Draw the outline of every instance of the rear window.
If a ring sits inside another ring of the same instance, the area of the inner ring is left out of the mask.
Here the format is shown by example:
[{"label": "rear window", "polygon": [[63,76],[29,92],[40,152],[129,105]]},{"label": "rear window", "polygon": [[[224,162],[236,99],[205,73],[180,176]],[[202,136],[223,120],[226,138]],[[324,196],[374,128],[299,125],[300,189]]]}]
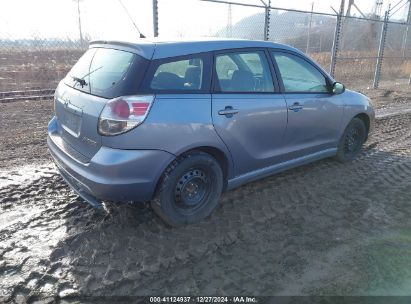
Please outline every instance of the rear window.
[{"label": "rear window", "polygon": [[137,90],[138,85],[136,77],[129,75],[140,71],[145,69],[144,64],[144,59],[137,55],[129,52],[114,49],[98,48],[94,48],[88,50],[73,67],[65,79],[66,84],[74,88],[87,93],[107,98],[112,98],[118,96],[132,94]]}]

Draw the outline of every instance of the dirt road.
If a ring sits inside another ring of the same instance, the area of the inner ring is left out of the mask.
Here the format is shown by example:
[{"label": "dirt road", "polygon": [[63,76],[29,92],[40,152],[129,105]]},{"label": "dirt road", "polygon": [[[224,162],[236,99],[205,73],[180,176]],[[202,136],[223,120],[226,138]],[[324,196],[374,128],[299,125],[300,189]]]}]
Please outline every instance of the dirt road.
[{"label": "dirt road", "polygon": [[374,131],[360,157],[351,163],[343,165],[330,159],[321,161],[258,181],[224,194],[218,208],[210,218],[196,225],[170,230],[144,205],[109,206],[109,213],[98,213],[71,192],[56,172],[47,155],[44,142],[45,124],[52,111],[51,103],[43,102],[32,104],[21,102],[0,106],[0,135],[2,146],[0,157],[0,294],[2,301],[22,302],[42,297],[92,295],[195,295],[406,295],[411,295],[411,117],[408,95],[396,101],[384,92],[377,92],[376,100],[379,116]]}]

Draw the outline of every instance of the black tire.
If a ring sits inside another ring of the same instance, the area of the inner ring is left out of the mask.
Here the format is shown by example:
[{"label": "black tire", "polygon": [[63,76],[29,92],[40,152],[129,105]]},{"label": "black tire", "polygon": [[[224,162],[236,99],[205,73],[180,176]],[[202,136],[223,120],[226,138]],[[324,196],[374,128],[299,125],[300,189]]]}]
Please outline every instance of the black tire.
[{"label": "black tire", "polygon": [[207,217],[214,210],[218,203],[223,187],[223,172],[218,162],[210,155],[206,153],[198,151],[193,151],[178,158],[167,168],[162,177],[154,198],[151,202],[151,206],[158,216],[162,219],[169,225],[175,227],[195,223]]},{"label": "black tire", "polygon": [[337,160],[343,163],[353,160],[359,153],[367,137],[367,130],[365,125],[363,121],[359,118],[353,118],[348,125],[345,130],[340,140],[336,157]]}]

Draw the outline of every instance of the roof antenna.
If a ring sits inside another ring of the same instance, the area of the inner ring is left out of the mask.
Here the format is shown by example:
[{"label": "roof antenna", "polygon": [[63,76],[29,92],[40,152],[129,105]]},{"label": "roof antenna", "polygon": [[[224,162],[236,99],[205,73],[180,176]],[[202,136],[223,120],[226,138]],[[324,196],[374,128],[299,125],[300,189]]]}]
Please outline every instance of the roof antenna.
[{"label": "roof antenna", "polygon": [[127,9],[124,5],[121,0],[118,0],[121,5],[125,11],[130,20],[133,24],[137,31],[138,31],[140,39],[141,38],[146,38],[146,36],[142,34],[138,27],[133,20],[129,13]]}]

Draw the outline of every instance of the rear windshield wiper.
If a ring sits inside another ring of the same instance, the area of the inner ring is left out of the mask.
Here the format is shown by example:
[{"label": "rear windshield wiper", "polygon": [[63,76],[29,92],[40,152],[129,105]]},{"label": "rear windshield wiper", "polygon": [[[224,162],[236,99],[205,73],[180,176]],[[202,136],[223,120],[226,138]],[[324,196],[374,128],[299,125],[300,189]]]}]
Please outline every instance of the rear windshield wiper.
[{"label": "rear windshield wiper", "polygon": [[83,88],[83,87],[88,85],[84,78],[95,72],[100,69],[104,67],[102,66],[101,66],[97,68],[92,71],[81,77],[71,76],[72,80],[80,84],[82,88]]},{"label": "rear windshield wiper", "polygon": [[79,83],[82,88],[87,85],[87,82],[83,79],[78,77],[72,76],[71,77],[73,80],[74,81],[78,83]]}]

